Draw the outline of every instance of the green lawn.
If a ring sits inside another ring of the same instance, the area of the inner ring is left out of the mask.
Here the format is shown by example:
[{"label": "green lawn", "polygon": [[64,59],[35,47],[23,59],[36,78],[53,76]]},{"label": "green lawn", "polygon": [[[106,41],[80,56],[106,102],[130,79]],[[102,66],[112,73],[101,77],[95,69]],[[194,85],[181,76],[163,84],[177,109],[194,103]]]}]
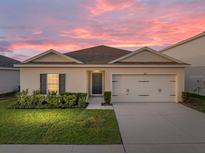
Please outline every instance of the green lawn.
[{"label": "green lawn", "polygon": [[[13,98],[9,98],[6,100],[0,100],[0,144],[50,144],[117,144],[121,143],[120,133],[114,112],[110,110],[97,110],[75,109],[8,109],[7,107],[16,100]],[[86,121],[92,117],[98,116],[99,126],[94,127],[85,126]]]}]

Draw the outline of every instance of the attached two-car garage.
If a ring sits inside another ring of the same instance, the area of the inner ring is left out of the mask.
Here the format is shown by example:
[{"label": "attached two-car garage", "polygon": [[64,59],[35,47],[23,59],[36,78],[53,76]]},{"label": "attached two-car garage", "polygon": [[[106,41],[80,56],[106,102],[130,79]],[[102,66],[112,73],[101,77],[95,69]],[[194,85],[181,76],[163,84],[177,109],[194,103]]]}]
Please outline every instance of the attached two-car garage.
[{"label": "attached two-car garage", "polygon": [[112,77],[112,98],[113,102],[176,102],[176,75],[172,74],[120,74],[113,74]]}]

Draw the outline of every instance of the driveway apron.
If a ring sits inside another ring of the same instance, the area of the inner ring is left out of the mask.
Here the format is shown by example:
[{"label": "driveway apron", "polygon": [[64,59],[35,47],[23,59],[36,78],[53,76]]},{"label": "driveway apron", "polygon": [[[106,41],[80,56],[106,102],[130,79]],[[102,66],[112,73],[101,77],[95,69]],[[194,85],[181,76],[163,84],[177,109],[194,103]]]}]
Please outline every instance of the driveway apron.
[{"label": "driveway apron", "polygon": [[178,103],[125,103],[114,103],[114,108],[117,118],[119,125],[123,143],[126,152],[205,152],[205,114],[199,112],[184,106]]}]

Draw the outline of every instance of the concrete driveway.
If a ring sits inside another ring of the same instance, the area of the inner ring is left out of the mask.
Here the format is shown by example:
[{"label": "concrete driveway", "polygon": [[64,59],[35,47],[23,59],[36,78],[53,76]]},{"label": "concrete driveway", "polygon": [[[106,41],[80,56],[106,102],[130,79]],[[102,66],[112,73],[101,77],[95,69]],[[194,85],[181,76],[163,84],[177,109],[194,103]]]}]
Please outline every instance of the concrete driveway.
[{"label": "concrete driveway", "polygon": [[128,103],[114,103],[114,109],[116,114],[120,129],[124,147],[126,152],[205,152],[205,114],[199,112],[189,108],[177,103]]}]

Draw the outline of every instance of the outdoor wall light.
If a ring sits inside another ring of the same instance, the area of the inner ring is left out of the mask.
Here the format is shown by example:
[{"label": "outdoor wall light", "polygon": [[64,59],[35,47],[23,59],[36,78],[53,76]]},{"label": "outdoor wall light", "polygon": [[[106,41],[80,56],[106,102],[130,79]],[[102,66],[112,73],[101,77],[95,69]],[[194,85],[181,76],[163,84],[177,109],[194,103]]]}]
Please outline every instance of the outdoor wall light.
[{"label": "outdoor wall light", "polygon": [[101,72],[99,71],[101,70],[95,70],[92,72],[97,73]]}]

